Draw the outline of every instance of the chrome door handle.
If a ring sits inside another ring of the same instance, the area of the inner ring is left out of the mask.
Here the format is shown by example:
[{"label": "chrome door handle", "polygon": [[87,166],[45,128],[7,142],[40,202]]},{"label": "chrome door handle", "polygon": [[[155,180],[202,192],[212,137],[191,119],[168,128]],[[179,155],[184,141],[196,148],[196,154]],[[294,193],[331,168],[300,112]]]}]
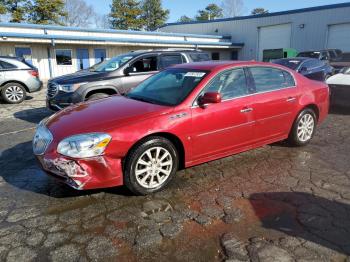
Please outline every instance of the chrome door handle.
[{"label": "chrome door handle", "polygon": [[285,101],[289,102],[293,102],[297,99],[294,97],[290,97]]},{"label": "chrome door handle", "polygon": [[253,108],[244,108],[239,111],[242,113],[247,113],[253,111]]}]

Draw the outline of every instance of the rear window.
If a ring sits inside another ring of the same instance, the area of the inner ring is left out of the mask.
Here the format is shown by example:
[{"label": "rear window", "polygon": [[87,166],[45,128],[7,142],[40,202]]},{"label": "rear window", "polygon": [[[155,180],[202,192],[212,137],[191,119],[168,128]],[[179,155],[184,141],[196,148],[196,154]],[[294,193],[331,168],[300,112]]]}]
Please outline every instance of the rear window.
[{"label": "rear window", "polygon": [[15,69],[18,68],[14,65],[10,63],[0,60],[0,68],[3,69]]},{"label": "rear window", "polygon": [[194,62],[207,61],[211,60],[209,56],[209,54],[205,53],[193,53],[189,55],[190,57],[193,61]]},{"label": "rear window", "polygon": [[250,70],[253,77],[257,93],[261,93],[280,89],[294,86],[295,85],[293,77],[287,72],[286,71],[275,68],[263,67],[251,67]]}]

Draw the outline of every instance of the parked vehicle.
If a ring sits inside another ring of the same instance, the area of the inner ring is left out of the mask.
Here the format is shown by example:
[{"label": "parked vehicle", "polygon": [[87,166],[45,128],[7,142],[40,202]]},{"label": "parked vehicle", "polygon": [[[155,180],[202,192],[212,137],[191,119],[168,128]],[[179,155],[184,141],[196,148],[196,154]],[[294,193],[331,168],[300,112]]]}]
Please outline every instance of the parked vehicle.
[{"label": "parked vehicle", "polygon": [[327,84],[329,85],[331,92],[331,105],[345,107],[350,107],[350,67],[347,67],[342,69],[339,74],[337,74],[331,77],[327,80]]},{"label": "parked vehicle", "polygon": [[124,96],[115,96],[66,108],[40,123],[33,140],[33,150],[44,170],[76,189],[86,189],[110,187],[124,184],[135,194],[148,194],[161,190],[171,181],[178,169],[192,166],[286,139],[293,145],[300,146],[308,144],[315,133],[317,124],[321,123],[327,116],[329,103],[329,89],[325,83],[312,81],[282,66],[258,62],[208,62],[202,63],[182,64],[162,71],[143,82]]},{"label": "parked vehicle", "polygon": [[37,69],[31,65],[20,59],[22,58],[1,56],[0,59],[0,87],[1,97],[6,103],[15,104],[20,103],[25,100],[27,92],[32,93],[40,90],[42,86],[42,83],[39,78],[39,74]]},{"label": "parked vehicle", "polygon": [[327,50],[313,51],[309,51],[301,52],[296,56],[299,57],[308,57],[318,59],[324,61],[328,63],[335,69],[335,73],[338,73],[342,68],[350,66],[350,60],[347,59],[349,55],[343,53],[341,50],[337,49],[325,49]]},{"label": "parked vehicle", "polygon": [[67,75],[51,79],[48,83],[47,100],[47,106],[53,110],[59,110],[67,106],[80,102],[108,97],[109,95],[120,94],[124,94],[141,82],[152,75],[165,68],[175,64],[210,60],[209,55],[202,51],[191,49],[186,50],[174,49],[167,49],[163,50],[146,50],[136,51],[120,55],[105,61],[96,66],[94,66],[89,70],[85,70],[79,71],[74,74]]},{"label": "parked vehicle", "polygon": [[324,81],[334,74],[334,68],[332,67],[328,64],[323,61],[313,58],[302,57],[298,57],[296,58],[272,60],[273,63],[282,65],[287,67],[298,72],[308,78],[314,80],[320,81]]},{"label": "parked vehicle", "polygon": [[278,59],[285,58],[294,57],[297,55],[297,51],[295,49],[289,48],[281,48],[279,49],[267,49],[263,50],[263,62],[269,62],[274,59]]}]

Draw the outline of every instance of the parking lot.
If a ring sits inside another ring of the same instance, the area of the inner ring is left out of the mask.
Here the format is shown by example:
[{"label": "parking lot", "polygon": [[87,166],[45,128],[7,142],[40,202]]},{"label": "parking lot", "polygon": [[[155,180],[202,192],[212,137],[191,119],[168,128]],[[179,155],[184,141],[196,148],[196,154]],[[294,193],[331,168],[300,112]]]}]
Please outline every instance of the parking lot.
[{"label": "parking lot", "polygon": [[255,150],[191,168],[177,173],[177,177],[165,191],[146,197],[134,197],[123,187],[93,191],[76,191],[56,182],[53,178],[46,176],[37,165],[32,153],[31,142],[35,126],[40,120],[51,113],[45,107],[45,93],[43,89],[19,105],[0,104],[0,261],[139,261],[220,261],[229,259],[239,261],[350,261],[350,111],[333,109],[326,122],[320,126],[311,144],[302,148],[292,148],[282,143],[274,144]]}]

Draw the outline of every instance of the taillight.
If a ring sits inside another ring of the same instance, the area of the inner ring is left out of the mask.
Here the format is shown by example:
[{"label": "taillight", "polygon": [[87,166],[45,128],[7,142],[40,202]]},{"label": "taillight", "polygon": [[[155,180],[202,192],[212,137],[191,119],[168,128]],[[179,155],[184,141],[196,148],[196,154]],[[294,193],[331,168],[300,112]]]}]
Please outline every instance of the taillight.
[{"label": "taillight", "polygon": [[29,73],[30,74],[35,77],[39,78],[39,74],[38,71],[34,70],[30,70],[28,71]]}]

